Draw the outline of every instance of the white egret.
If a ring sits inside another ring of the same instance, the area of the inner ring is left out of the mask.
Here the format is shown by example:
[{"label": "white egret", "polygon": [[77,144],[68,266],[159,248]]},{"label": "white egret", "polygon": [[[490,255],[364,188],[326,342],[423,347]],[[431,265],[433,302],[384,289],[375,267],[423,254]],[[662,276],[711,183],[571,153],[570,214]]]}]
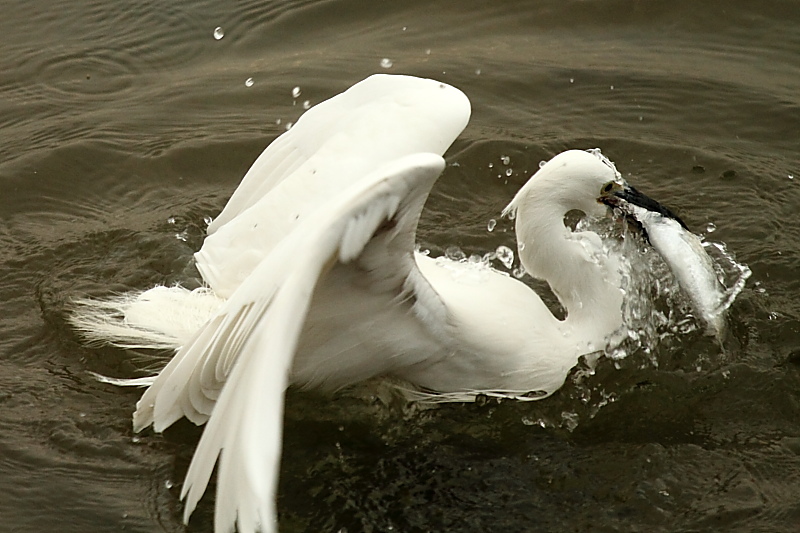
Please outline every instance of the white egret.
[{"label": "white egret", "polygon": [[594,152],[568,151],[553,158],[524,185],[505,210],[515,214],[521,262],[529,274],[547,281],[565,309],[567,317],[559,321],[532,289],[506,273],[415,253],[415,231],[426,197],[445,165],[442,155],[470,119],[470,102],[459,90],[436,81],[402,76],[375,75],[310,110],[261,154],[210,229],[195,262],[208,288],[192,291],[177,287],[161,287],[115,299],[81,302],[72,321],[88,338],[127,347],[177,348],[175,355],[156,377],[126,382],[149,386],[137,405],[133,428],[163,430],[182,417],[206,426],[186,476],[181,495],[186,501],[186,521],[205,490],[214,466],[219,463],[214,531],[276,531],[275,495],[280,455],[284,391],[290,385],[335,389],[376,376],[394,376],[431,391],[468,395],[481,391],[548,396],[559,388],[581,355],[604,350],[623,326],[620,259],[592,231],[573,231],[563,223],[565,213],[577,209],[589,216],[603,216],[609,208],[601,202],[628,188],[611,163]]}]

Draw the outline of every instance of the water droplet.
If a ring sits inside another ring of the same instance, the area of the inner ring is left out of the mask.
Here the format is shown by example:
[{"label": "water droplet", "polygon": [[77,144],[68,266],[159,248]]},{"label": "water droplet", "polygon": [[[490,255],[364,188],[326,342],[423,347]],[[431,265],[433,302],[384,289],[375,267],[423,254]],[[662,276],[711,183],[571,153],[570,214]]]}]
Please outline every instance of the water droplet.
[{"label": "water droplet", "polygon": [[388,69],[392,67],[393,63],[391,59],[387,58],[383,58],[380,62],[380,66],[383,68]]},{"label": "water droplet", "polygon": [[134,435],[131,440],[134,443],[138,443],[141,441],[141,437],[138,435]]},{"label": "water droplet", "polygon": [[170,217],[167,219],[167,223],[170,224],[175,224],[176,222],[176,221],[175,217]]},{"label": "water droplet", "polygon": [[455,246],[450,246],[445,251],[445,258],[455,261],[462,261],[466,259],[466,254],[462,250]]},{"label": "water droplet", "polygon": [[181,241],[186,242],[188,241],[188,233],[185,229],[184,231],[174,234],[175,238]]},{"label": "water droplet", "polygon": [[220,27],[216,27],[213,32],[213,36],[215,40],[221,40],[224,36],[224,32],[222,28]]},{"label": "water droplet", "polygon": [[496,253],[497,257],[504,265],[508,269],[512,268],[514,260],[514,253],[509,247],[502,245],[496,249]]},{"label": "water droplet", "polygon": [[292,89],[292,97],[296,99],[297,98],[301,95],[301,90],[299,86],[297,86]]},{"label": "water droplet", "polygon": [[795,177],[791,174],[789,174],[788,177],[789,180],[793,180],[794,178]]},{"label": "water droplet", "polygon": [[523,416],[521,420],[524,425],[528,426],[532,426],[537,424],[537,421],[530,418],[526,416]]},{"label": "water droplet", "polygon": [[311,106],[311,105],[309,100],[305,100],[302,105],[305,110],[308,110]]},{"label": "water droplet", "polygon": [[426,55],[430,55],[431,53],[431,49],[426,49],[425,52]]},{"label": "water droplet", "polygon": [[166,480],[165,483],[165,488],[167,489],[171,489],[174,485],[174,483],[170,480]]},{"label": "water droplet", "polygon": [[496,221],[495,219],[491,219],[488,221],[487,228],[489,232],[492,232],[496,226]]},{"label": "water droplet", "polygon": [[211,224],[213,220],[211,216],[206,215],[206,216],[202,217],[204,222],[207,226]]},{"label": "water droplet", "polygon": [[246,79],[245,84],[246,87],[252,87],[254,83],[254,81],[252,77]]},{"label": "water droplet", "polygon": [[570,78],[569,81],[570,83],[574,83],[574,78]]},{"label": "water droplet", "polygon": [[493,163],[489,163],[488,166],[488,168],[493,168],[494,164],[493,166]]},{"label": "water droplet", "polygon": [[563,411],[561,414],[562,422],[562,426],[571,432],[578,426],[579,418],[577,413]]},{"label": "water droplet", "polygon": [[610,87],[610,90],[614,90],[614,86],[612,84]]},{"label": "water droplet", "polygon": [[282,121],[279,117],[278,119],[276,119],[275,123],[276,125],[280,125]]},{"label": "water droplet", "polygon": [[481,73],[481,69],[476,69],[475,72],[476,75],[480,75]]},{"label": "water droplet", "polygon": [[510,162],[510,157],[506,155],[502,155],[500,159],[504,165],[508,165]]},{"label": "water droplet", "polygon": [[545,160],[543,160],[539,162],[539,168],[540,168],[544,167],[547,163],[547,161]]},{"label": "water droplet", "polygon": [[513,170],[509,168],[505,171],[505,175],[509,177],[512,176],[513,172]]},{"label": "water droplet", "polygon": [[709,222],[706,227],[706,229],[707,233],[711,233],[715,231],[717,229],[716,225],[712,222]]},{"label": "water droplet", "polygon": [[512,271],[512,275],[516,278],[519,279],[523,278],[526,273],[524,267],[520,266],[518,267]]},{"label": "water droplet", "polygon": [[287,131],[291,129],[293,126],[293,122],[287,122],[285,128]]}]

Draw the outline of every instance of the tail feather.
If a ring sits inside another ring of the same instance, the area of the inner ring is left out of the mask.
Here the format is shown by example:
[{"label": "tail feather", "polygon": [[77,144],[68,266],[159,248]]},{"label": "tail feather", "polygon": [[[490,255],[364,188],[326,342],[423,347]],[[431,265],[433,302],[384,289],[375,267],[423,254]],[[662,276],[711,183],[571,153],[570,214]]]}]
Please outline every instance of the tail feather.
[{"label": "tail feather", "polygon": [[158,286],[143,292],[132,292],[103,299],[77,299],[70,321],[74,328],[90,343],[111,345],[127,349],[144,349],[173,350],[178,348],[190,339],[224,302],[208,288],[191,290],[178,286],[171,287]]}]

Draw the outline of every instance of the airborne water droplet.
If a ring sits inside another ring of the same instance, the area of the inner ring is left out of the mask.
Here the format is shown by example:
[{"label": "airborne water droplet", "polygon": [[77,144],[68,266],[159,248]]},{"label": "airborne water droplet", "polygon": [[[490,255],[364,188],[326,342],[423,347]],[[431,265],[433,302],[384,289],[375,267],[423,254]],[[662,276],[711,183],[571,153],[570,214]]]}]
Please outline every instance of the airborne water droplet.
[{"label": "airborne water droplet", "polygon": [[502,155],[500,159],[504,165],[508,165],[510,162],[510,157],[506,155]]},{"label": "airborne water droplet", "polygon": [[712,222],[709,222],[706,227],[706,229],[707,233],[711,233],[715,231],[717,229],[716,225]]},{"label": "airborne water droplet", "polygon": [[512,268],[514,260],[514,253],[511,249],[506,246],[500,245],[496,250],[496,254],[497,258],[501,261],[506,268]]},{"label": "airborne water droplet", "polygon": [[539,162],[539,168],[540,168],[544,167],[547,163],[547,161],[543,160]]},{"label": "airborne water droplet", "polygon": [[311,107],[310,102],[309,100],[305,100],[303,103],[303,107],[306,111],[307,110]]},{"label": "airborne water droplet", "polygon": [[393,63],[391,59],[387,58],[383,58],[380,62],[380,66],[383,68],[387,69],[392,67]]},{"label": "airborne water droplet", "polygon": [[245,86],[248,87],[252,87],[254,83],[254,82],[253,78],[247,78],[245,82]]},{"label": "airborne water droplet", "polygon": [[297,86],[292,89],[292,97],[294,98],[298,98],[301,94],[301,90],[299,86]]},{"label": "airborne water droplet", "polygon": [[509,168],[505,171],[505,175],[509,177],[512,176],[513,172],[513,170]]},{"label": "airborne water droplet", "polygon": [[489,232],[492,232],[496,226],[496,221],[495,219],[491,219],[488,221],[487,228]]},{"label": "airborne water droplet", "polygon": [[223,38],[224,36],[224,32],[222,28],[220,27],[216,27],[213,32],[213,36],[215,40],[219,40]]}]

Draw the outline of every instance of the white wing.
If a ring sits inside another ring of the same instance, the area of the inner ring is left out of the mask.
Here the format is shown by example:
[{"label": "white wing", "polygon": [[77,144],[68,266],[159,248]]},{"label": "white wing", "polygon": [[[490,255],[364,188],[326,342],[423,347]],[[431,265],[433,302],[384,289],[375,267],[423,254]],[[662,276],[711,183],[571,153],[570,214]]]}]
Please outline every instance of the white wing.
[{"label": "white wing", "polygon": [[342,93],[313,107],[302,116],[293,127],[269,145],[252,166],[220,215],[209,227],[209,234],[196,257],[197,268],[217,295],[227,298],[282,238],[305,217],[314,212],[330,198],[384,164],[409,154],[424,152],[442,154],[466,126],[470,115],[470,105],[466,96],[458,89],[434,80],[392,75],[373,75]]},{"label": "white wing", "polygon": [[300,334],[316,283],[336,262],[347,263],[358,259],[369,248],[369,256],[374,256],[378,245],[387,259],[381,262],[384,278],[393,281],[380,286],[397,294],[411,282],[419,290],[428,291],[424,300],[431,302],[430,287],[423,287],[413,256],[416,225],[428,192],[445,165],[440,155],[419,153],[396,160],[360,180],[306,217],[261,261],[220,310],[175,356],[140,400],[134,420],[137,431],[152,423],[159,432],[184,415],[196,423],[208,422],[186,476],[182,496],[188,496],[184,515],[187,520],[206,488],[215,463],[221,455],[218,474],[215,531],[232,532],[235,524],[241,533],[276,530],[274,501],[280,457],[284,392]]}]

